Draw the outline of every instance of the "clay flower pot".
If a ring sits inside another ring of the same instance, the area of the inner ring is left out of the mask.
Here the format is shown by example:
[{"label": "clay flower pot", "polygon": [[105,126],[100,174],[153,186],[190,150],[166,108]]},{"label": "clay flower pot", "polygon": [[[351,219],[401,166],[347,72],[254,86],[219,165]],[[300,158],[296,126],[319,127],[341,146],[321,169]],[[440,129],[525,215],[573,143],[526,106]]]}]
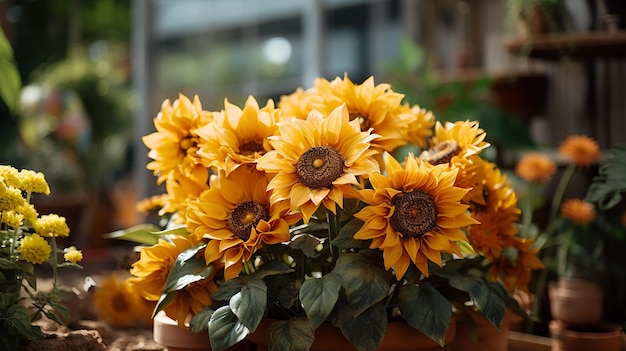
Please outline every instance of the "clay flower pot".
[{"label": "clay flower pot", "polygon": [[552,351],[587,351],[591,350],[604,351],[622,351],[624,347],[624,333],[620,325],[609,323],[599,323],[593,326],[579,327],[569,327],[560,321],[553,321],[549,323],[550,332],[552,339]]},{"label": "clay flower pot", "polygon": [[[452,321],[447,331],[443,348],[435,342],[403,321],[401,322],[392,322],[388,323],[386,332],[383,340],[378,349],[380,351],[403,351],[452,350],[449,346],[455,335],[456,329],[456,322]],[[344,337],[339,328],[333,326],[327,323],[324,323],[315,330],[315,339],[309,351],[356,351],[355,347]],[[268,344],[266,336],[267,330],[274,320],[264,319],[260,324],[254,333],[250,334],[247,338],[251,343],[257,346],[257,351],[268,351]]]},{"label": "clay flower pot", "polygon": [[603,289],[597,284],[590,281],[579,279],[561,279],[556,282],[551,282],[548,287],[550,303],[550,308],[553,319],[561,321],[568,325],[592,325],[597,323],[602,319],[603,301]]}]

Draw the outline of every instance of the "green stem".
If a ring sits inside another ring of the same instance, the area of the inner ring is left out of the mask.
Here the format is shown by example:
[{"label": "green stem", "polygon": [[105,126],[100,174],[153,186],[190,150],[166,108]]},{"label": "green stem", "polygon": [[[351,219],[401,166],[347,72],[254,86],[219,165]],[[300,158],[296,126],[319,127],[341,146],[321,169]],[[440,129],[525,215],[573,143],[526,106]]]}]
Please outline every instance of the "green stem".
[{"label": "green stem", "polygon": [[327,216],[329,227],[328,233],[329,235],[329,247],[332,258],[334,263],[338,259],[339,255],[339,250],[332,245],[332,240],[337,237],[340,227],[339,217],[330,211],[327,211]]},{"label": "green stem", "polygon": [[52,235],[51,244],[52,249],[51,256],[51,263],[53,275],[53,287],[57,287],[57,250],[56,237]]},{"label": "green stem", "polygon": [[555,191],[549,214],[549,221],[548,225],[546,229],[546,233],[551,234],[554,229],[555,221],[560,206],[565,192],[568,184],[576,168],[576,164],[572,162],[568,164],[568,165],[561,177]]}]

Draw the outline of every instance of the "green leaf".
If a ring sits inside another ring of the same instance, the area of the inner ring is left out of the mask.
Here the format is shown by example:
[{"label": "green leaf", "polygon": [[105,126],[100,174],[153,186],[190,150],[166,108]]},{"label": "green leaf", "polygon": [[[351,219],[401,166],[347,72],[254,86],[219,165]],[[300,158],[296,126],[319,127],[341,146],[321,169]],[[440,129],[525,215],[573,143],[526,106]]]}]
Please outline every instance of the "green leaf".
[{"label": "green leaf", "polygon": [[193,316],[190,320],[190,330],[194,333],[199,333],[203,331],[208,329],[209,323],[211,317],[215,311],[208,307],[207,307],[202,310]]},{"label": "green leaf", "polygon": [[159,228],[153,225],[149,224],[143,224],[135,226],[125,229],[103,234],[103,237],[109,239],[117,239],[129,241],[149,245],[153,245],[157,243],[159,236],[157,235]]},{"label": "green leaf", "polygon": [[162,310],[166,307],[173,302],[176,296],[176,291],[172,291],[174,292],[164,293],[162,294],[157,302],[153,311],[152,318],[154,318],[158,312]]},{"label": "green leaf", "polygon": [[443,346],[452,315],[452,306],[448,299],[427,282],[424,282],[419,285],[406,285],[401,288],[399,295],[399,308],[402,316],[410,326],[420,331],[440,345]]},{"label": "green leaf", "polygon": [[314,330],[306,318],[292,318],[288,320],[280,320],[272,323],[268,329],[267,335],[268,339],[268,351],[301,351],[310,349],[314,340]]},{"label": "green leaf", "polygon": [[242,341],[250,332],[246,326],[238,320],[236,315],[231,310],[229,306],[222,306],[215,311],[212,315],[209,322],[209,335],[211,342],[212,351],[221,351]]},{"label": "green leaf", "polygon": [[450,285],[455,288],[468,293],[473,303],[492,324],[499,330],[503,321],[505,312],[505,304],[503,298],[489,288],[485,282],[480,277],[468,276],[463,276],[458,274],[452,276],[450,279]]},{"label": "green leaf", "polygon": [[232,296],[240,292],[244,285],[244,281],[240,278],[236,277],[238,278],[231,279],[222,283],[217,291],[211,296],[212,300],[219,301],[229,301]]},{"label": "green leaf", "polygon": [[270,261],[265,263],[261,266],[253,273],[249,275],[250,279],[262,279],[268,276],[274,275],[287,274],[295,271],[282,261]]},{"label": "green leaf", "polygon": [[386,297],[389,288],[389,283],[390,273],[384,270],[384,268],[367,255],[356,253],[348,253],[340,256],[333,271],[342,278],[342,286],[345,290],[345,295],[355,311],[355,316],[374,305]]},{"label": "green leaf", "polygon": [[354,218],[345,225],[340,229],[337,236],[333,239],[331,243],[335,246],[341,249],[361,248],[365,248],[369,245],[369,241],[365,240],[357,240],[353,238],[354,234],[361,228],[364,222],[356,218]]},{"label": "green leaf", "polygon": [[180,225],[178,226],[166,229],[161,231],[157,231],[152,234],[154,234],[158,236],[167,235],[184,236],[189,234],[188,230],[187,230],[185,225]]},{"label": "green leaf", "polygon": [[324,322],[332,311],[338,299],[342,280],[340,276],[332,272],[325,275],[321,278],[312,278],[305,280],[301,287],[299,296],[308,318],[311,324],[314,329]]},{"label": "green leaf", "polygon": [[231,297],[229,304],[232,311],[237,317],[251,332],[255,331],[258,325],[264,316],[264,314],[267,302],[267,287],[264,281],[259,279],[254,279],[247,282],[243,287],[240,292]]},{"label": "green leaf", "polygon": [[19,72],[14,62],[13,51],[11,46],[3,31],[0,29],[0,77],[2,77],[0,84],[0,97],[5,103],[12,113],[16,110],[18,99],[22,84]]},{"label": "green leaf", "polygon": [[196,254],[201,250],[206,247],[206,244],[201,244],[186,250],[179,254],[168,275],[163,292],[167,293],[183,289],[190,284],[207,278],[213,274],[215,270],[215,266],[212,264],[206,265],[204,259],[196,257]]},{"label": "green leaf", "polygon": [[388,322],[386,310],[383,304],[377,304],[364,311],[356,317],[348,320],[339,326],[344,336],[360,351],[375,351],[380,345],[384,337]]}]

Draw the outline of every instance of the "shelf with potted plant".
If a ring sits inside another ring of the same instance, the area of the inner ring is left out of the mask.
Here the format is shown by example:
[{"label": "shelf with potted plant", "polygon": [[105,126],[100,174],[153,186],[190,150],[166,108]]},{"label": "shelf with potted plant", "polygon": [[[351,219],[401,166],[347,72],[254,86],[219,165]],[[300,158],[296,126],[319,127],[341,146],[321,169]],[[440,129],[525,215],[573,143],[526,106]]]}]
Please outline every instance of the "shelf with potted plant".
[{"label": "shelf with potted plant", "polygon": [[[623,221],[625,210],[621,195],[624,190],[624,148],[619,146],[607,152],[607,156],[601,160],[597,142],[585,136],[570,136],[559,146],[559,154],[566,162],[565,168],[556,182],[557,186],[549,201],[548,220],[544,228],[531,229],[543,231],[538,242],[543,243],[540,255],[549,269],[541,272],[537,287],[538,292],[548,288],[551,320],[549,327],[556,350],[577,350],[570,347],[584,341],[570,341],[583,335],[586,339],[612,339],[612,346],[598,346],[594,348],[620,350],[623,346],[623,333],[621,326],[625,316],[608,316],[607,310],[619,310],[624,301],[621,296],[608,302],[605,296],[611,285],[619,284],[623,279],[623,256],[615,255],[615,250],[623,252],[626,236],[626,225]],[[538,203],[536,199],[544,193],[546,182],[550,181],[556,169],[555,162],[544,153],[531,153],[522,158],[516,169],[517,175],[530,183],[524,196],[524,202],[530,206]],[[576,170],[599,164],[600,171],[584,194],[584,199],[566,197],[565,193]],[[530,216],[525,219],[526,228],[532,228]],[[552,272],[557,280],[550,281],[547,272]],[[600,333],[608,327],[607,333]],[[614,305],[608,308],[607,303]]]}]

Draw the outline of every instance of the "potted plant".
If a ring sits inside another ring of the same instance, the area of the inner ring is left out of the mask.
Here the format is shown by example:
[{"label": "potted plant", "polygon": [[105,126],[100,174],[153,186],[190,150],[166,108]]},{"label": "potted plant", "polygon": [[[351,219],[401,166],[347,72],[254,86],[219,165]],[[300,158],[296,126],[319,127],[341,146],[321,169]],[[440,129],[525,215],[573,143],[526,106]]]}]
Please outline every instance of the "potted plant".
[{"label": "potted plant", "polygon": [[[139,260],[132,265],[132,284],[140,295],[156,302],[155,315],[162,310],[182,328],[208,333],[213,350],[222,350],[246,340],[271,349],[330,349],[322,335],[336,335],[335,347],[363,350],[398,349],[394,341],[412,349],[438,349],[451,343],[458,318],[469,311],[483,315],[496,329],[501,327],[507,308],[524,315],[511,293],[517,289],[526,290],[533,270],[543,268],[531,239],[520,237],[516,224],[520,216],[516,195],[497,165],[483,158],[480,152],[489,146],[485,133],[475,121],[439,123],[429,111],[402,102],[403,95],[394,92],[389,84],[374,84],[373,76],[357,85],[346,76],[329,81],[320,77],[309,90],[298,89],[280,100],[277,108],[270,99],[264,107],[250,96],[242,108],[225,100],[223,111],[204,111],[197,95],[192,101],[182,94],[175,102],[165,101],[154,122],[157,131],[142,138],[152,160],[147,166],[166,187],[167,194],[146,200],[144,208],[156,208],[167,221],[166,228],[132,228],[109,235],[116,238],[159,242],[141,248]],[[391,153],[411,142],[420,153]]]},{"label": "potted plant", "polygon": [[517,25],[517,30],[519,37],[526,39],[534,37],[538,35],[561,31],[563,19],[561,18],[565,12],[565,8],[563,0],[508,0],[508,4],[510,15],[515,21]]}]

